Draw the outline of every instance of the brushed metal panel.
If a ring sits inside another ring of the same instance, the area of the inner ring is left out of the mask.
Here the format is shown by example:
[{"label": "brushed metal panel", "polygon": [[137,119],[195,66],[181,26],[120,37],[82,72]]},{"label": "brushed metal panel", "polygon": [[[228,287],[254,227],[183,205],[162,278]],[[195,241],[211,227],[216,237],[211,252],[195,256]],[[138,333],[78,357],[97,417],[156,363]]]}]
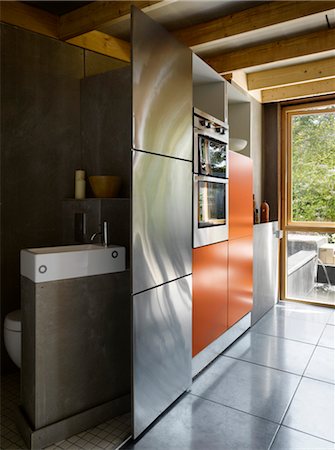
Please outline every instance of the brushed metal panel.
[{"label": "brushed metal panel", "polygon": [[146,428],[174,401],[191,385],[192,359],[191,351],[192,331],[192,276],[187,276],[133,297],[133,428],[133,434],[135,438]]},{"label": "brushed metal panel", "polygon": [[253,324],[259,320],[269,309],[271,309],[278,300],[279,266],[279,241],[277,236],[278,228],[278,222],[270,222],[259,224],[254,226],[254,237],[253,250],[254,254],[253,293],[254,300],[251,318]]},{"label": "brushed metal panel", "polygon": [[132,57],[133,79],[133,148],[188,160],[192,160],[192,142],[193,138],[192,121],[192,54],[191,50],[179,42],[158,24],[134,7],[132,13]]},{"label": "brushed metal panel", "polygon": [[192,163],[156,155],[133,151],[132,222],[133,230],[132,234],[133,244],[132,258],[133,270],[133,293],[137,293],[158,285],[192,273]]}]

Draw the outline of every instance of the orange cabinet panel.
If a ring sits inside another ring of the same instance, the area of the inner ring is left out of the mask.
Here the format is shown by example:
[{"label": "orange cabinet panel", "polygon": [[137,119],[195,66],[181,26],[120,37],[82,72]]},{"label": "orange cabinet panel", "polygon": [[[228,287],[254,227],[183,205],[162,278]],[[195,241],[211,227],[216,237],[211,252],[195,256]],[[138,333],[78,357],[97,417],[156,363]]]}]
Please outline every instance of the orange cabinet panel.
[{"label": "orange cabinet panel", "polygon": [[227,329],[228,323],[227,311],[228,295],[227,279],[228,271],[227,263],[228,255],[228,241],[194,249],[193,253],[193,331],[192,335],[193,357],[218,337]]},{"label": "orange cabinet panel", "polygon": [[234,324],[250,311],[251,311],[253,303],[253,236],[248,236],[230,241],[229,240],[228,255],[228,326],[230,327]]},{"label": "orange cabinet panel", "polygon": [[253,168],[251,159],[235,152],[229,151],[229,231],[229,240],[239,238],[245,236],[252,235],[253,231]]}]

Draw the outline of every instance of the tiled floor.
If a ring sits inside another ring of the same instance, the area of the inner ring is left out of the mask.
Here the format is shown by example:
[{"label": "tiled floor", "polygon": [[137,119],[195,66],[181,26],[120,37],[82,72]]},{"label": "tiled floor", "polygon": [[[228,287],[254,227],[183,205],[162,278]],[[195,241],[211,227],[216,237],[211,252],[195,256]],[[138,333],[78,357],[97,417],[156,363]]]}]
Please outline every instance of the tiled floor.
[{"label": "tiled floor", "polygon": [[[98,450],[102,449],[113,450],[120,446],[130,434],[130,414],[125,414],[69,438],[47,447],[48,450],[55,449],[62,449],[77,450],[81,449],[90,450]],[[19,380],[20,374],[17,372],[1,378],[1,436],[0,447],[2,450],[23,449],[27,449],[15,426],[13,419],[13,410],[19,405]]]},{"label": "tiled floor", "polygon": [[[124,448],[138,450],[260,450],[334,449],[335,407],[335,344],[334,340],[335,310],[296,303],[280,303],[265,316],[201,374],[195,380],[190,393],[184,395],[140,440],[126,444]],[[49,447],[49,449],[116,449],[129,433],[130,415],[124,415]],[[1,421],[1,449],[25,449],[12,420],[12,409],[18,402],[18,374],[6,378],[3,383]]]},{"label": "tiled floor", "polygon": [[189,393],[184,396],[136,442],[129,442],[123,448],[138,450],[261,450],[334,449],[335,407],[335,373],[334,326],[335,310],[298,303],[280,303],[197,377]]}]

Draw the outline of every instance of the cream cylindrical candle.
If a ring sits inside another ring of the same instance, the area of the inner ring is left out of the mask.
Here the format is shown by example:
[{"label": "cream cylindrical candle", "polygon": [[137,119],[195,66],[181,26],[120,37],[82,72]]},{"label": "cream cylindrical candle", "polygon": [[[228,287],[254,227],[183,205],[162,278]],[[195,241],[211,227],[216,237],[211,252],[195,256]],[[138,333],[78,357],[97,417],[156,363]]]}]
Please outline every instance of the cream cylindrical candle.
[{"label": "cream cylindrical candle", "polygon": [[86,181],[82,179],[80,179],[75,181],[75,199],[85,199]]},{"label": "cream cylindrical candle", "polygon": [[75,173],[75,180],[85,180],[85,171],[83,170],[76,170]]}]

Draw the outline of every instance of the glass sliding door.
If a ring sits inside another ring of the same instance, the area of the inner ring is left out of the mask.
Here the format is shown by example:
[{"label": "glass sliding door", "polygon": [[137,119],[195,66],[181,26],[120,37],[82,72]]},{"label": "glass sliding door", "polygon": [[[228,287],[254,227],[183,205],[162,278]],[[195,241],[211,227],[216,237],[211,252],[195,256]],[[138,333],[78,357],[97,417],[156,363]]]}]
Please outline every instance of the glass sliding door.
[{"label": "glass sliding door", "polygon": [[282,187],[282,224],[284,232],[284,237],[282,245],[282,298],[315,302],[335,305],[335,106],[334,102],[325,102],[292,106],[283,108],[282,124],[283,130]]}]

